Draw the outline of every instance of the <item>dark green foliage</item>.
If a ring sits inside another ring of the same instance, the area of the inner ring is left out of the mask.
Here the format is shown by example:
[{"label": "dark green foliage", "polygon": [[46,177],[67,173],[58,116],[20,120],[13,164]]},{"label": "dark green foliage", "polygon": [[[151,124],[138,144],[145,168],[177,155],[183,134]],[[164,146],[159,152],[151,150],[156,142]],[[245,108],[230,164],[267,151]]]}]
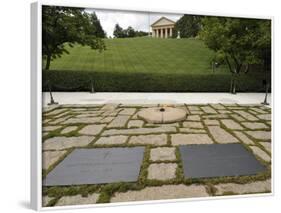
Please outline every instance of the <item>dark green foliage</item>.
[{"label": "dark green foliage", "polygon": [[250,19],[241,18],[209,17],[205,17],[202,22],[203,26],[200,36],[209,48],[215,51],[216,55],[216,60],[223,61],[226,63],[232,75],[230,83],[230,93],[236,93],[236,88],[240,72],[248,73],[249,64],[262,64],[262,62],[269,58],[271,45],[271,38],[270,31],[271,33],[270,20]]},{"label": "dark green foliage", "polygon": [[42,13],[42,57],[46,60],[45,69],[49,69],[51,60],[55,59],[65,53],[67,54],[69,53],[65,46],[66,43],[71,47],[76,43],[83,45],[88,45],[93,49],[97,49],[101,51],[105,49],[104,41],[99,38],[95,35],[100,34],[97,30],[94,22],[91,22],[93,15],[90,18],[90,15],[84,12],[84,8],[76,8],[53,6],[43,6]]},{"label": "dark green foliage", "polygon": [[94,35],[98,38],[105,38],[106,36],[106,34],[103,29],[101,25],[99,20],[94,12],[90,14],[90,19],[92,26],[93,31],[93,35]]},{"label": "dark green foliage", "polygon": [[196,37],[198,34],[201,28],[201,20],[203,16],[195,15],[188,15],[186,14],[180,18],[176,23],[173,37],[177,37],[178,30],[180,33],[180,37],[183,38]]},{"label": "dark green foliage", "polygon": [[[43,71],[43,91],[48,91],[46,84],[47,80],[50,80],[53,91],[90,91],[91,87],[91,79],[94,79],[94,83],[95,91],[100,92],[179,92],[223,92],[228,91],[228,86],[225,82],[229,82],[231,77],[228,73],[222,74],[207,74],[205,75],[184,73],[180,74],[154,73],[135,73],[105,72],[83,71],[49,70],[51,71]],[[238,83],[237,90],[244,92],[252,92],[250,91],[262,92],[263,88],[261,82],[264,76],[257,72],[253,72],[246,74],[241,74],[239,78],[242,80]]]},{"label": "dark green foliage", "polygon": [[146,32],[142,31],[138,31],[134,30],[130,25],[127,29],[123,29],[123,28],[118,25],[120,24],[116,24],[115,27],[113,34],[115,38],[128,38],[139,37],[146,36],[149,34]]}]

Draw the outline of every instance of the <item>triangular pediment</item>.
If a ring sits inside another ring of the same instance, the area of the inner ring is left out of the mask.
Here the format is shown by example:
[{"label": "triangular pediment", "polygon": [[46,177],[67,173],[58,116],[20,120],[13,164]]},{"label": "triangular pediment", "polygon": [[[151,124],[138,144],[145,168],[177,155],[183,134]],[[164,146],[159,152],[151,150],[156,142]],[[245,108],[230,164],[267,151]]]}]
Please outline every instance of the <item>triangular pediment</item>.
[{"label": "triangular pediment", "polygon": [[153,27],[158,26],[173,25],[175,24],[175,22],[165,17],[162,17],[156,21],[152,24],[150,25]]}]

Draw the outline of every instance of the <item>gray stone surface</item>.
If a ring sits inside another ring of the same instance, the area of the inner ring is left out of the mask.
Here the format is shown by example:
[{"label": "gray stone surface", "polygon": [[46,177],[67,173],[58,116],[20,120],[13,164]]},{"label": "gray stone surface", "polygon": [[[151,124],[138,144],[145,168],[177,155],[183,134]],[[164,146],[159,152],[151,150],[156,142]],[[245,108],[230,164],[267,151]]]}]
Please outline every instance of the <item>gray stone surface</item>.
[{"label": "gray stone surface", "polygon": [[106,148],[84,149],[76,149],[70,154],[57,166],[49,173],[43,181],[43,186],[50,186],[90,184],[112,183],[117,182],[132,182],[137,181],[141,165],[143,159],[144,147],[136,147],[132,148]]},{"label": "gray stone surface", "polygon": [[270,121],[271,119],[271,114],[260,114],[262,115],[258,115],[256,116],[262,120],[265,120]]},{"label": "gray stone surface", "polygon": [[76,124],[80,123],[84,124],[99,123],[101,121],[102,117],[88,117],[84,118],[70,118],[66,120],[63,122],[61,123],[66,124]]},{"label": "gray stone surface", "polygon": [[124,144],[127,140],[128,136],[119,135],[117,136],[101,137],[95,142],[95,144],[100,145],[109,145],[120,144]]},{"label": "gray stone surface", "polygon": [[236,120],[240,122],[243,121],[245,121],[245,119],[241,116],[237,114],[231,114],[230,116]]},{"label": "gray stone surface", "polygon": [[162,180],[167,180],[174,179],[176,176],[176,172],[177,164],[175,163],[152,163],[154,164],[150,164],[148,168],[148,174],[147,178],[149,179]]},{"label": "gray stone surface", "polygon": [[160,148],[154,148],[150,150],[150,160],[153,161],[172,161],[176,160],[175,149],[174,147],[162,147]]},{"label": "gray stone surface", "polygon": [[62,108],[60,109],[55,109],[52,111],[45,114],[47,116],[52,116],[57,115],[67,110],[66,108]]},{"label": "gray stone surface", "polygon": [[106,125],[102,124],[95,124],[91,125],[88,125],[83,128],[79,131],[79,134],[88,135],[96,135],[100,134],[102,130],[103,130]]},{"label": "gray stone surface", "polygon": [[161,146],[162,145],[166,145],[167,143],[167,135],[163,134],[159,134],[161,135],[148,135],[132,136],[131,137],[129,141],[129,144],[143,144],[147,145],[148,144],[153,145],[157,145]]},{"label": "gray stone surface", "polygon": [[106,127],[111,128],[120,128],[125,127],[126,124],[130,117],[130,116],[123,115],[121,116],[122,115],[118,116]]},{"label": "gray stone surface", "polygon": [[187,120],[192,121],[200,121],[201,119],[199,115],[188,115],[187,118]]},{"label": "gray stone surface", "polygon": [[266,114],[267,112],[259,108],[252,108],[250,109],[260,114]]},{"label": "gray stone surface", "polygon": [[55,198],[47,196],[46,196],[43,196],[42,199],[42,206],[45,207],[46,207],[51,200]]},{"label": "gray stone surface", "polygon": [[246,119],[246,120],[253,121],[258,121],[259,119],[251,114],[245,111],[241,110],[235,110],[234,112],[240,115]]},{"label": "gray stone surface", "polygon": [[208,126],[208,128],[211,134],[215,140],[219,143],[234,143],[239,142],[238,139],[237,139],[229,133],[220,127],[218,126]]},{"label": "gray stone surface", "polygon": [[111,199],[111,202],[118,202],[139,201],[154,200],[169,199],[190,198],[200,197],[204,197],[209,196],[204,186],[202,185],[195,185],[195,184],[187,186],[182,184],[178,185],[167,185],[151,187],[147,187],[141,190],[137,191],[130,191],[126,192],[116,193],[114,195]]},{"label": "gray stone surface", "polygon": [[263,150],[256,146],[249,146],[251,150],[252,150],[254,154],[262,159],[267,162],[270,162],[271,160],[270,156],[265,152]]},{"label": "gray stone surface", "polygon": [[66,151],[44,151],[46,152],[42,152],[42,167],[43,169],[47,169],[52,165],[57,162],[60,158],[66,154]]},{"label": "gray stone surface", "polygon": [[183,122],[183,127],[194,128],[203,128],[203,124],[201,122],[197,122],[185,121],[187,122]]},{"label": "gray stone surface", "polygon": [[75,147],[80,147],[87,146],[90,142],[94,140],[94,137],[92,136],[81,136],[77,137],[55,137],[47,139],[44,143],[43,141],[43,150],[60,150]]},{"label": "gray stone surface", "polygon": [[130,120],[128,123],[128,128],[137,127],[137,128],[141,128],[143,126],[144,122],[145,121],[139,120]]},{"label": "gray stone surface", "polygon": [[244,143],[248,145],[252,145],[255,143],[253,141],[246,136],[243,132],[239,131],[235,131],[232,133],[234,133],[236,137],[237,137]]},{"label": "gray stone surface", "polygon": [[78,129],[78,127],[76,126],[68,126],[62,130],[61,133],[61,134],[65,134],[69,133]]},{"label": "gray stone surface", "polygon": [[259,122],[242,122],[241,124],[245,126],[247,128],[255,130],[256,129],[264,129],[269,128],[268,126],[263,123]]},{"label": "gray stone surface", "polygon": [[55,206],[63,206],[74,205],[78,205],[95,204],[97,202],[99,195],[98,193],[94,193],[90,195],[89,195],[86,197],[82,197],[82,195],[68,196],[64,196],[60,198],[57,202]]},{"label": "gray stone surface", "polygon": [[187,106],[187,108],[191,111],[201,111],[201,109],[197,106]]},{"label": "gray stone surface", "polygon": [[57,126],[43,126],[42,128],[43,132],[47,132],[56,130],[62,127],[63,126],[59,126],[55,125]]},{"label": "gray stone surface", "polygon": [[146,128],[128,129],[117,129],[105,130],[102,134],[103,136],[116,135],[133,135],[150,134],[167,133],[172,133],[176,132],[176,128],[175,127],[171,127],[167,126],[169,127],[162,127],[150,128]]},{"label": "gray stone surface", "polygon": [[182,133],[207,133],[205,129],[198,129],[184,128],[179,128],[179,132]]},{"label": "gray stone surface", "polygon": [[134,108],[126,108],[122,110],[122,112],[121,110],[119,114],[122,115],[133,115],[136,111],[136,109]]},{"label": "gray stone surface", "polygon": [[246,131],[246,133],[256,139],[263,140],[271,140],[271,131]]},{"label": "gray stone surface", "polygon": [[215,192],[216,195],[223,195],[226,193],[242,194],[255,193],[271,192],[271,181],[269,178],[268,180],[262,181],[258,181],[245,184],[238,184],[232,183],[218,184],[213,186],[217,189]]},{"label": "gray stone surface", "polygon": [[249,152],[240,144],[214,144],[210,145],[198,145],[180,146],[180,152],[183,163],[184,172],[185,178],[193,178],[216,177],[230,176],[247,175],[252,175],[266,170],[266,168],[257,161],[253,155]]},{"label": "gray stone surface", "polygon": [[211,104],[211,107],[218,110],[222,110],[227,109],[221,104]]},{"label": "gray stone surface", "polygon": [[204,106],[200,108],[206,113],[211,114],[217,114],[217,113],[212,107],[208,106]]},{"label": "gray stone surface", "polygon": [[259,144],[261,144],[265,149],[266,150],[271,153],[271,143],[269,142],[259,142]]},{"label": "gray stone surface", "polygon": [[206,134],[172,134],[171,137],[171,141],[172,145],[176,146],[177,145],[197,144],[212,144],[213,142],[211,138]]},{"label": "gray stone surface", "polygon": [[224,125],[229,129],[236,130],[240,130],[244,129],[240,124],[236,122],[231,119],[222,119],[221,121],[223,125]]},{"label": "gray stone surface", "polygon": [[208,126],[209,125],[210,126],[214,125],[219,126],[220,124],[218,120],[213,120],[205,119],[207,120],[203,120],[204,124]]}]

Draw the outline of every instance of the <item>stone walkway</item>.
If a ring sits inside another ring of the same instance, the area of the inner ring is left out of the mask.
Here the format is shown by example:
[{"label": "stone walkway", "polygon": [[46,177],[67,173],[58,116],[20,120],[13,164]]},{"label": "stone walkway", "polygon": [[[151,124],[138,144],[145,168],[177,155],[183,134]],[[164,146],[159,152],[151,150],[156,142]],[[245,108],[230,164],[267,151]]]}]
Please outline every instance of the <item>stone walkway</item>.
[{"label": "stone walkway", "polygon": [[[106,105],[63,105],[54,107],[44,108],[43,119],[43,177],[47,174],[77,147],[97,148],[106,147],[122,147],[145,146],[145,153],[138,181],[134,183],[124,183],[62,187],[43,187],[43,206],[52,206],[101,203],[108,202],[117,202],[198,197],[269,192],[271,191],[271,109],[260,105],[217,104],[203,105],[175,105],[187,111],[188,117],[184,121],[168,124],[150,124],[138,118],[138,110],[158,105],[128,105],[108,104]],[[258,160],[268,168],[266,172],[249,177],[232,177],[190,180],[184,178],[182,164],[178,148],[179,145],[200,144],[214,144],[217,143],[241,143],[256,156]]]}]

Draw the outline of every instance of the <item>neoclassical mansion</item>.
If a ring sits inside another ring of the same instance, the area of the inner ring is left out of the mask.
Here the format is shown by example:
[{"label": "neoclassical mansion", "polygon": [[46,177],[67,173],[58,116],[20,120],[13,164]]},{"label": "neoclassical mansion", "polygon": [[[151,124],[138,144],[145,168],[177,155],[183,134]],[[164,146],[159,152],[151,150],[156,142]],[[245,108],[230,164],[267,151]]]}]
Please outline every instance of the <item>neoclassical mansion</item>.
[{"label": "neoclassical mansion", "polygon": [[156,21],[152,24],[151,23],[152,33],[152,37],[159,38],[167,38],[172,37],[173,28],[175,27],[175,22],[165,17],[162,17]]}]

